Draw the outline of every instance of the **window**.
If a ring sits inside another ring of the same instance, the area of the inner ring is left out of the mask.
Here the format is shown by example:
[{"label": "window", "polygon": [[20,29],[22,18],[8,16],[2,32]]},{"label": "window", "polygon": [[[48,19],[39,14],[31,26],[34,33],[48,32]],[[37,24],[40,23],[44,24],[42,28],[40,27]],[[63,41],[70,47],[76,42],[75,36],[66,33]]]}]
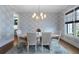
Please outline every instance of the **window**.
[{"label": "window", "polygon": [[65,32],[70,35],[73,35],[79,37],[79,7],[76,8],[70,11],[65,14]]},{"label": "window", "polygon": [[68,12],[65,17],[65,32],[70,35],[74,35],[74,30],[73,32],[74,26],[73,28],[74,21],[73,16],[74,18],[73,12],[74,14],[73,10],[69,12]]},{"label": "window", "polygon": [[68,34],[69,34],[73,35],[72,24],[71,22],[69,25],[68,23]]},{"label": "window", "polygon": [[76,36],[78,36],[79,38],[79,23],[76,23]]},{"label": "window", "polygon": [[79,20],[79,9],[76,9],[76,20]]},{"label": "window", "polygon": [[77,38],[78,36],[79,38],[79,8],[77,8],[76,11],[76,17],[75,24],[76,30],[75,30]]}]

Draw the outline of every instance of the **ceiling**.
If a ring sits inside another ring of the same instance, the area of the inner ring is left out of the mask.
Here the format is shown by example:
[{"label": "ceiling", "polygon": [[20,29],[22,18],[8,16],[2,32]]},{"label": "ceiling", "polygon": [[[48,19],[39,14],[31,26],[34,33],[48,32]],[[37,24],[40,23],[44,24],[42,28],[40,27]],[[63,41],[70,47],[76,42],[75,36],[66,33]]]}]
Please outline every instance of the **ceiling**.
[{"label": "ceiling", "polygon": [[9,5],[9,7],[13,10],[17,12],[36,12],[37,11],[38,13],[38,9],[40,11],[53,13],[61,12],[67,9],[74,7],[76,5]]}]

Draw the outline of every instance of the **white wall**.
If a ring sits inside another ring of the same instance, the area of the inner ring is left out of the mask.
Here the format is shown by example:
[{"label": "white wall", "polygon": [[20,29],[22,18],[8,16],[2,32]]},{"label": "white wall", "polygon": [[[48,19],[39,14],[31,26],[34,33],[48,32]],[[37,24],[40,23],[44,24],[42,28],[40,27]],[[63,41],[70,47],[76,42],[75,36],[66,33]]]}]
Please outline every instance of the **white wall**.
[{"label": "white wall", "polygon": [[64,14],[62,12],[58,12],[60,13],[57,13],[58,17],[58,28],[60,33],[64,34]]},{"label": "white wall", "polygon": [[58,27],[59,29],[59,23],[58,25],[59,19],[59,18],[57,14],[51,13],[47,13],[47,18],[42,21],[39,21],[32,19],[32,13],[18,13],[19,15],[19,27],[22,31],[24,35],[25,33],[30,32],[35,32],[37,28],[39,28],[44,32],[54,32],[58,33],[59,31]]},{"label": "white wall", "polygon": [[[2,39],[3,40],[5,39],[6,40],[14,38],[13,37],[13,35],[14,31],[12,30],[14,30],[13,27],[14,22],[13,19],[13,11],[7,6],[0,6],[0,43]],[[4,42],[5,41],[3,41],[3,42]]]}]

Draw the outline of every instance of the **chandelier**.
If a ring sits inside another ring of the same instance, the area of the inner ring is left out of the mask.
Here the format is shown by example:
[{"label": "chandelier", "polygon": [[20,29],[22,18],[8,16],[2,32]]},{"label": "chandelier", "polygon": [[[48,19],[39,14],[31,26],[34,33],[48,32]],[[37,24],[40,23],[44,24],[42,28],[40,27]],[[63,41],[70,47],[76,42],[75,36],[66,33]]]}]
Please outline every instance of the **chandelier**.
[{"label": "chandelier", "polygon": [[32,16],[32,18],[38,20],[38,19],[42,20],[46,18],[47,17],[46,13],[40,11],[40,7],[38,7],[38,11],[33,13]]}]

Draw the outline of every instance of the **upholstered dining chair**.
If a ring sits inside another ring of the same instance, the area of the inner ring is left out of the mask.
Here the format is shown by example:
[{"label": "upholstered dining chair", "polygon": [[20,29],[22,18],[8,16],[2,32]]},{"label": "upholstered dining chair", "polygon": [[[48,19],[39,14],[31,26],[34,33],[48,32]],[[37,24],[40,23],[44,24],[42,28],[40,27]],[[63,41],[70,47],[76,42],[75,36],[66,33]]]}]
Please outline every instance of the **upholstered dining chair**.
[{"label": "upholstered dining chair", "polygon": [[30,52],[29,49],[31,45],[35,46],[35,51],[37,51],[36,39],[36,33],[27,33],[27,37],[28,45],[27,49],[28,47],[28,52]]},{"label": "upholstered dining chair", "polygon": [[[42,35],[42,46],[46,45],[46,46],[50,46],[51,39],[50,35],[51,37],[51,33],[49,32],[43,32]],[[44,51],[43,47],[42,50]],[[50,48],[51,47],[49,47],[49,48]]]},{"label": "upholstered dining chair", "polygon": [[60,48],[60,44],[59,41],[60,43],[61,32],[58,36],[58,34],[54,34],[51,36],[51,40],[50,49],[50,53],[54,53],[58,51],[56,50]]},{"label": "upholstered dining chair", "polygon": [[22,31],[21,30],[17,30],[18,43],[17,44],[18,51],[21,52],[24,50],[27,50],[26,47],[27,49],[26,45],[27,45],[24,37],[23,36]]}]

